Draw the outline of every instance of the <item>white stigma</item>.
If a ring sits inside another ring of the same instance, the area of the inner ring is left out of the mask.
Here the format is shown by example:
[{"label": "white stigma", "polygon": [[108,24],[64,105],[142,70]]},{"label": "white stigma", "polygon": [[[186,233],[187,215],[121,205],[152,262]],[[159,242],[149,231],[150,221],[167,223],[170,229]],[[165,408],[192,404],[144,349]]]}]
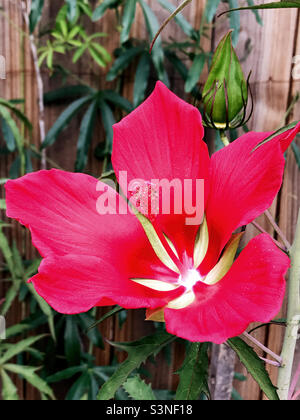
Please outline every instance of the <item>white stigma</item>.
[{"label": "white stigma", "polygon": [[178,283],[186,288],[188,291],[193,289],[193,288],[197,282],[202,281],[202,278],[198,271],[195,269],[189,269],[185,275],[183,277],[182,274],[179,278]]}]

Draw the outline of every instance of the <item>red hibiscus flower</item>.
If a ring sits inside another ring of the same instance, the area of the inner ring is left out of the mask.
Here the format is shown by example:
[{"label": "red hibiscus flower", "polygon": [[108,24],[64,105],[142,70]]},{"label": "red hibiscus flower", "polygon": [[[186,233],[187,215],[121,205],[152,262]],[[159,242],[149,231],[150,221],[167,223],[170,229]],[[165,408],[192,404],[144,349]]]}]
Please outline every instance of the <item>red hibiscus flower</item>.
[{"label": "red hibiscus flower", "polygon": [[[241,334],[252,321],[268,322],[277,314],[282,303],[285,287],[284,277],[289,266],[289,258],[276,247],[270,237],[264,234],[254,238],[234,261],[241,234],[232,235],[236,229],[251,222],[271,205],[281,186],[285,162],[283,153],[300,129],[300,123],[296,128],[276,137],[253,152],[254,148],[271,133],[248,133],[210,157],[203,139],[204,132],[199,111],[175,96],[162,83],[158,83],[154,92],[140,107],[114,127],[113,166],[117,176],[124,171],[130,183],[137,179],[146,180],[146,195],[141,187],[128,194],[128,199],[137,198],[136,204],[142,214],[145,202],[156,194],[154,180],[192,180],[189,199],[197,197],[196,180],[204,180],[204,195],[194,208],[202,220],[195,224],[187,223],[188,211],[176,212],[172,205],[168,215],[160,211],[153,215],[136,217],[128,208],[127,202],[110,187],[106,187],[90,176],[54,170],[34,173],[6,183],[7,214],[30,229],[33,241],[43,258],[38,274],[31,279],[37,292],[57,311],[69,314],[84,312],[95,306],[118,304],[126,308],[147,308],[148,319],[165,320],[167,331],[190,341],[208,341],[219,343]],[[97,209],[97,201],[105,195],[107,213],[100,215]],[[113,214],[117,206],[123,210]],[[159,195],[159,210],[163,198]]]}]

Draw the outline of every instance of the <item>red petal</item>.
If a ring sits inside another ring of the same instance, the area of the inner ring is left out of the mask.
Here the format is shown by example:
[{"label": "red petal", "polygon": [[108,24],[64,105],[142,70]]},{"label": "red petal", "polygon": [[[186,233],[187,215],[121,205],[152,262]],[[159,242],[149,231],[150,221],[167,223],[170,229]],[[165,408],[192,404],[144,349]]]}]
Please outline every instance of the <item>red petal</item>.
[{"label": "red petal", "polygon": [[289,130],[286,132],[278,136],[277,135],[277,140],[279,140],[282,148],[282,151],[285,152],[290,145],[292,141],[293,141],[295,137],[300,131],[300,122],[299,122],[294,129]]},{"label": "red petal", "polygon": [[183,309],[179,310],[165,309],[166,328],[170,333],[191,341],[203,342],[207,341],[219,344],[224,342],[229,338],[242,334],[251,322],[268,322],[276,316],[282,304],[285,288],[285,282],[284,277],[290,265],[290,259],[276,247],[269,236],[263,234],[253,239],[242,252],[225,277],[219,282],[211,286],[199,283],[195,287],[196,299],[194,303]]},{"label": "red petal", "polygon": [[[110,214],[100,215],[97,211],[97,201],[102,193],[96,190],[97,180],[86,175],[69,173],[56,170],[51,170],[30,174],[15,181],[9,181],[6,185],[7,215],[18,220],[31,230],[33,242],[43,256],[52,258],[42,267],[47,267],[52,264],[54,260],[68,263],[68,259],[58,260],[57,256],[76,255],[79,274],[81,259],[90,258],[95,259],[95,264],[99,270],[94,273],[95,285],[94,305],[101,300],[102,296],[97,288],[105,278],[107,267],[102,274],[99,261],[104,261],[106,265],[117,268],[119,278],[124,280],[114,299],[111,295],[105,297],[117,302],[129,295],[136,298],[136,305],[144,307],[145,302],[138,297],[143,295],[143,287],[127,279],[138,278],[163,279],[173,281],[176,274],[163,265],[156,256],[138,220],[131,213],[125,214]],[[59,291],[59,281],[70,279],[68,264],[65,269],[62,264],[61,278],[54,274],[53,284],[58,285]],[[112,188],[105,186],[112,203],[119,202],[123,200]],[[64,300],[64,297],[52,288],[50,299]],[[80,306],[66,307],[66,311],[80,312]],[[42,290],[41,280],[46,279],[44,271],[38,278],[39,290]],[[85,291],[83,270],[81,271],[82,281],[82,290]],[[72,283],[64,285],[61,289],[67,291]],[[157,293],[147,292],[147,296],[158,297]],[[92,282],[88,282],[91,289],[86,292],[92,294]],[[107,300],[99,303],[109,304]],[[47,298],[45,291],[42,295]]]},{"label": "red petal", "polygon": [[166,304],[175,293],[158,292],[148,288],[135,284],[133,281],[126,279],[120,271],[118,265],[114,266],[103,259],[92,256],[72,255],[71,254],[64,256],[52,256],[44,259],[39,269],[39,274],[33,277],[32,281],[37,292],[57,311],[62,313],[71,314],[85,312],[95,306],[104,305],[118,304],[125,308],[133,308],[158,307]]},{"label": "red petal", "polygon": [[[152,95],[139,107],[127,117],[114,126],[114,143],[112,161],[118,177],[120,171],[127,171],[128,183],[139,178],[146,181],[165,179],[171,181],[177,179],[181,181],[185,180],[193,180],[193,186],[195,190],[195,179],[202,179],[207,180],[209,171],[209,157],[207,147],[203,140],[204,131],[201,116],[198,110],[180,99],[170,91],[159,81]],[[185,227],[186,214],[178,215],[163,215],[157,217],[157,222],[172,241],[176,243],[177,248],[183,249],[191,243],[194,244],[194,237],[198,226]],[[208,194],[208,186],[206,181],[205,186],[205,193]]]},{"label": "red petal", "polygon": [[272,133],[257,133],[251,132],[244,135],[212,156],[211,163],[212,173],[210,183],[210,194],[206,210],[210,241],[207,256],[201,268],[202,273],[209,271],[215,264],[222,250],[233,232],[239,227],[248,224],[270,207],[281,186],[285,162],[282,150],[295,136],[300,129],[300,123],[296,129],[291,130],[260,147],[256,151],[252,152],[257,145]]}]

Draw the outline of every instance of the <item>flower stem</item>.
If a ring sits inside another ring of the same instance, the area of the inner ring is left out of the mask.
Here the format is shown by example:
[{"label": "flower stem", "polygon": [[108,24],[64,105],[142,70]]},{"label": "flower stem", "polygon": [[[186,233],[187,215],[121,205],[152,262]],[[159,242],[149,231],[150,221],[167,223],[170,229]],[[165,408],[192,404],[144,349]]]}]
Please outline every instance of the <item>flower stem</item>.
[{"label": "flower stem", "polygon": [[292,381],[291,386],[289,390],[289,394],[288,398],[290,401],[293,397],[294,396],[296,387],[300,377],[300,362],[297,367],[296,372]]},{"label": "flower stem", "polygon": [[[282,362],[282,358],[276,354],[252,336],[246,332],[244,332],[245,337],[246,337],[260,348],[266,353],[273,357],[278,363],[276,366],[280,366]],[[262,360],[267,361],[266,359],[262,359]]]},{"label": "flower stem", "polygon": [[288,303],[287,322],[287,326],[281,355],[283,360],[282,366],[279,370],[278,385],[278,393],[281,400],[288,400],[294,359],[300,319],[300,210],[299,214],[295,240],[290,251],[291,265],[288,287]]},{"label": "flower stem", "polygon": [[288,250],[283,245],[274,238],[270,236],[268,232],[262,228],[259,224],[254,221],[251,224],[262,233],[268,234],[276,245],[277,246],[283,251],[285,252]]},{"label": "flower stem", "polygon": [[265,211],[265,215],[276,232],[283,242],[285,246],[287,249],[288,251],[291,247],[291,245],[284,234],[279,227],[275,220],[268,209]]},{"label": "flower stem", "polygon": [[220,136],[221,139],[225,147],[229,145],[230,143],[228,137],[226,135],[225,130],[219,130]]}]

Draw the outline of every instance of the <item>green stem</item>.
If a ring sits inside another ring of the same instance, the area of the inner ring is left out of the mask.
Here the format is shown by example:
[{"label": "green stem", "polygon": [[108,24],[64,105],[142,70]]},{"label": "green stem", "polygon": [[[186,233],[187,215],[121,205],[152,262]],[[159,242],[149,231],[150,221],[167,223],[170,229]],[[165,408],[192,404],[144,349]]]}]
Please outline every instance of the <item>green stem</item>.
[{"label": "green stem", "polygon": [[223,143],[225,147],[229,145],[230,143],[228,137],[226,135],[225,130],[219,130],[220,136]]},{"label": "green stem", "polygon": [[281,400],[288,400],[288,397],[291,380],[294,359],[298,334],[300,317],[300,210],[299,214],[295,240],[290,251],[291,265],[288,288],[288,302],[287,325],[281,357],[283,361],[282,367],[279,369],[278,386],[278,393]]}]

